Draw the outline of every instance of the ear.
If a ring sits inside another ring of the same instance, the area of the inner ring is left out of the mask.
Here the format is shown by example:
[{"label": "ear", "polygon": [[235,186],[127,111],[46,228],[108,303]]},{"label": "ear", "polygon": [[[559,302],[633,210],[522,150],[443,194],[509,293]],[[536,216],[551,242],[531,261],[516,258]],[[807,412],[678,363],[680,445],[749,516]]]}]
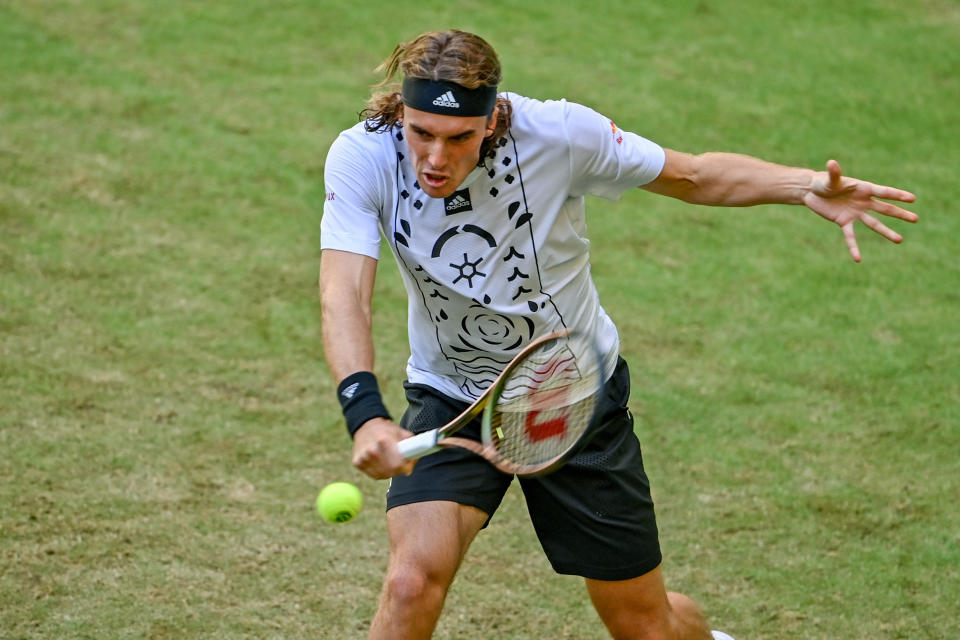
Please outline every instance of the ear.
[{"label": "ear", "polygon": [[486,127],[486,133],[485,138],[491,137],[495,132],[498,119],[499,111],[499,105],[495,105],[495,106],[488,119]]}]

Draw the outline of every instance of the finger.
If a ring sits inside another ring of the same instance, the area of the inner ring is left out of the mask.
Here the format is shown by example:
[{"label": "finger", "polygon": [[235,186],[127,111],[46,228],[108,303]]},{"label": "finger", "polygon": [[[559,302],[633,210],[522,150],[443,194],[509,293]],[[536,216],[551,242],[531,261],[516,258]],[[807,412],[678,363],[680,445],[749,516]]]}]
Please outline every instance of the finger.
[{"label": "finger", "polygon": [[397,447],[396,442],[389,441],[381,439],[377,441],[376,445],[377,457],[385,466],[396,467],[400,465],[403,459]]},{"label": "finger", "polygon": [[[400,458],[403,463],[399,468],[399,472],[405,475],[409,475],[412,473],[414,466],[417,462],[417,459],[410,460],[406,460],[402,455]],[[411,437],[415,434],[403,430],[402,433],[404,434],[401,440]]]},{"label": "finger", "polygon": [[832,189],[842,189],[842,170],[838,162],[833,159],[829,159],[826,165],[829,177],[829,184]]},{"label": "finger", "polygon": [[352,462],[353,466],[361,470],[368,464],[369,460],[369,455],[365,451],[354,455]]},{"label": "finger", "polygon": [[369,454],[364,454],[354,458],[353,463],[355,467],[373,479],[384,479],[389,477],[371,458]]},{"label": "finger", "polygon": [[871,202],[871,210],[877,213],[888,216],[893,217],[909,222],[914,223],[918,221],[917,214],[890,203],[875,200]]},{"label": "finger", "polygon": [[902,240],[902,236],[888,227],[872,216],[865,214],[861,216],[861,220],[867,227],[891,241],[899,244]]},{"label": "finger", "polygon": [[827,163],[827,178],[824,192],[820,194],[826,197],[836,197],[856,190],[858,186],[862,181],[848,179],[845,183],[840,165],[836,160],[831,159]]},{"label": "finger", "polygon": [[408,476],[412,471],[416,460],[407,460],[401,455],[397,446],[397,442],[385,441],[378,441],[377,448],[384,467],[390,469],[387,475],[392,476],[402,473]]},{"label": "finger", "polygon": [[873,197],[904,202],[915,202],[916,196],[911,192],[895,188],[882,185],[871,184],[871,194]]},{"label": "finger", "polygon": [[855,262],[861,262],[861,255],[856,240],[852,222],[842,226],[842,228],[845,240],[850,254]]},{"label": "finger", "polygon": [[383,454],[381,441],[377,441],[373,447],[363,448],[353,457],[353,465],[360,470],[375,478],[382,478],[388,476],[383,475]]}]

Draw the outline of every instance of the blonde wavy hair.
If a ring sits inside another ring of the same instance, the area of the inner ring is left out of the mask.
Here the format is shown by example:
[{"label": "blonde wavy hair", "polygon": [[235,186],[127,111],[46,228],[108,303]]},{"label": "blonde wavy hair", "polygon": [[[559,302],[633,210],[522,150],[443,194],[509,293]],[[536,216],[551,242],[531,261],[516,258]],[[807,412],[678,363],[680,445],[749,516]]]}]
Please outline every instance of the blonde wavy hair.
[{"label": "blonde wavy hair", "polygon": [[[498,86],[502,78],[501,66],[495,50],[483,39],[476,35],[458,30],[426,32],[408,42],[398,44],[390,56],[375,70],[384,72],[384,79],[372,88],[388,87],[387,91],[374,93],[360,115],[368,132],[385,131],[402,124],[402,101],[398,83],[391,80],[399,72],[404,77],[412,77],[453,82],[469,89],[485,86]],[[480,164],[490,155],[498,140],[509,130],[512,112],[509,100],[497,97],[497,120],[494,133],[483,141],[480,150]]]}]

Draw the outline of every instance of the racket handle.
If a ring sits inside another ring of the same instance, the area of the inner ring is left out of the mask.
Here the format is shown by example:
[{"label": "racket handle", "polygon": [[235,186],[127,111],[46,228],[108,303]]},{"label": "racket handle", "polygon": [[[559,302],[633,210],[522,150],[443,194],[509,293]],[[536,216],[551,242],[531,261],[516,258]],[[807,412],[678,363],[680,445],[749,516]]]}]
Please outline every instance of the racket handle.
[{"label": "racket handle", "polygon": [[416,459],[440,449],[437,445],[439,434],[439,429],[433,429],[400,441],[397,445],[401,455],[408,460]]}]

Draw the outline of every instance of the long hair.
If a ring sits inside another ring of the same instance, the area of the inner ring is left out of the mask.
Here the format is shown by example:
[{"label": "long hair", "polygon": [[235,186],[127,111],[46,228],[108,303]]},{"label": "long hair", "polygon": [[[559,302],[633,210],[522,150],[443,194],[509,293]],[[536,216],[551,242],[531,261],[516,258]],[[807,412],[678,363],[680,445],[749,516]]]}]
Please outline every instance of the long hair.
[{"label": "long hair", "polygon": [[[485,40],[473,34],[456,30],[423,33],[412,41],[398,44],[391,55],[375,70],[384,72],[384,79],[373,88],[389,87],[387,91],[374,93],[360,115],[368,132],[385,131],[402,124],[402,102],[398,83],[390,82],[399,71],[403,76],[453,82],[471,90],[481,86],[497,86],[502,78],[501,66],[496,52]],[[481,143],[479,165],[487,157],[510,126],[512,108],[508,99],[497,97],[497,119],[494,133]]]}]

